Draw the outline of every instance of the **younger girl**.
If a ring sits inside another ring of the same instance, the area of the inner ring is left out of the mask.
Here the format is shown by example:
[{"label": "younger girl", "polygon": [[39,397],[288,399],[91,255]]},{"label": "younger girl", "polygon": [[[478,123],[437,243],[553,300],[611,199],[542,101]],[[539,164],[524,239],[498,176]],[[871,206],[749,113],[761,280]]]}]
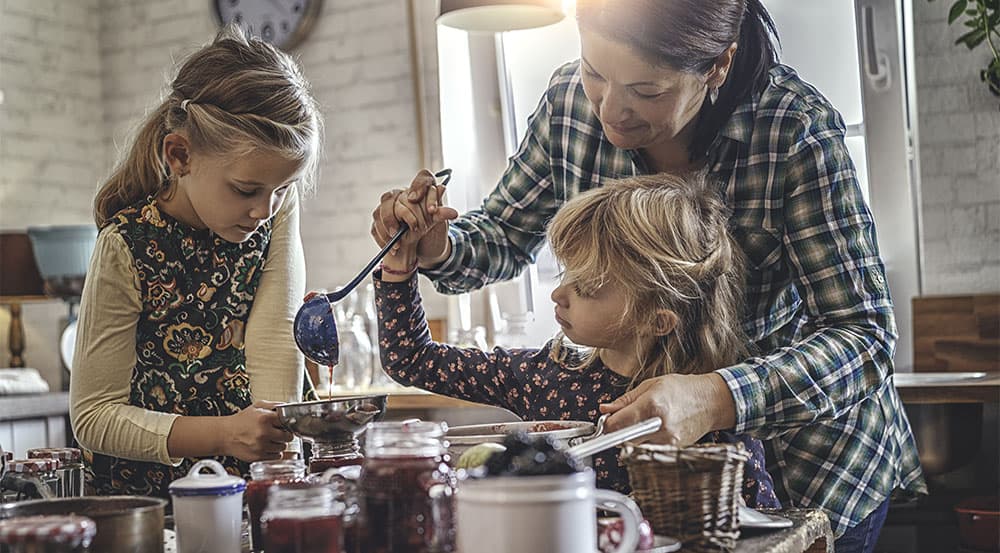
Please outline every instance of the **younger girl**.
[{"label": "younger girl", "polygon": [[293,346],[291,323],[304,286],[304,263],[299,235],[297,191],[310,187],[319,149],[322,118],[296,63],[271,46],[232,27],[184,61],[166,97],[148,117],[125,158],[97,194],[94,214],[100,233],[84,288],[71,382],[71,419],[76,438],[87,451],[88,477],[96,493],[166,496],[170,482],[186,473],[197,458],[215,457],[233,474],[246,474],[249,461],[279,458],[293,436],[279,428],[272,401],[295,401],[301,396],[303,361]]},{"label": "younger girl", "polygon": [[[646,379],[668,373],[706,373],[744,358],[747,342],[740,332],[740,297],[742,266],[739,252],[726,229],[727,219],[724,204],[700,182],[662,174],[624,179],[575,197],[556,214],[546,232],[553,252],[565,269],[561,285],[552,292],[556,319],[564,332],[541,348],[508,350],[498,347],[491,352],[447,346],[430,341],[414,274],[417,256],[416,243],[427,229],[446,217],[441,208],[430,214],[418,204],[397,200],[396,216],[411,226],[399,249],[384,261],[381,274],[375,274],[376,301],[380,319],[380,343],[383,366],[396,381],[446,395],[506,408],[526,420],[598,420],[600,407]],[[770,478],[763,468],[763,450],[759,440],[715,433],[706,440],[744,442],[754,457],[747,466],[744,495],[751,507],[778,507]],[[628,493],[628,479],[615,450],[596,455],[594,465],[599,486]],[[586,351],[570,345],[569,341],[587,347]]]}]

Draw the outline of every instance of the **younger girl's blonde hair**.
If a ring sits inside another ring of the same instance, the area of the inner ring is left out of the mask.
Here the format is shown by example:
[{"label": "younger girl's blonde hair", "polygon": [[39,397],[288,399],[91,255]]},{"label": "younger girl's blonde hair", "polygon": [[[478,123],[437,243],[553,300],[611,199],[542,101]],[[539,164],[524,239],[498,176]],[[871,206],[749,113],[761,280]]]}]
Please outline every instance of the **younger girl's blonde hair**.
[{"label": "younger girl's blonde hair", "polygon": [[248,38],[238,26],[232,25],[222,30],[212,43],[191,54],[181,65],[166,97],[147,117],[137,132],[134,142],[109,179],[102,185],[95,200],[95,221],[100,228],[118,211],[146,197],[162,192],[170,185],[172,177],[162,157],[162,141],[168,133],[181,132],[187,137],[193,150],[203,154],[241,157],[256,151],[266,151],[304,164],[303,181],[299,183],[300,190],[311,188],[316,177],[322,132],[322,116],[296,61],[258,38]]},{"label": "younger girl's blonde hair", "polygon": [[[728,211],[720,197],[699,178],[660,174],[627,178],[582,194],[561,207],[548,228],[548,238],[554,254],[565,269],[563,281],[587,295],[612,282],[617,283],[627,297],[620,321],[609,321],[609,326],[652,335],[660,309],[673,311],[679,320],[675,329],[665,336],[656,337],[651,348],[636,352],[640,367],[632,377],[632,387],[645,379],[669,373],[702,374],[745,359],[748,344],[741,330],[743,269],[742,254],[727,230]],[[552,352],[557,357],[567,354],[560,338]],[[583,367],[596,360],[600,352],[595,350],[583,361]]]}]

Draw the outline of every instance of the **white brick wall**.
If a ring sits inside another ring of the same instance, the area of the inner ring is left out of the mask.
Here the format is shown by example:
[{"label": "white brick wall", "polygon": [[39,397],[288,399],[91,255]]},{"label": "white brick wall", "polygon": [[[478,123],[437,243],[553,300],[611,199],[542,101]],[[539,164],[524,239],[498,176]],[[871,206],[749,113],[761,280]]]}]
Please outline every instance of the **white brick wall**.
[{"label": "white brick wall", "polygon": [[[172,63],[211,39],[217,28],[207,0],[3,0],[0,16],[0,88],[6,96],[0,110],[0,228],[22,229],[31,224],[62,224],[90,222],[93,194],[149,108],[153,107],[165,89]],[[419,168],[415,103],[411,76],[406,2],[401,0],[325,0],[320,18],[310,37],[292,54],[299,58],[327,120],[326,144],[317,194],[308,199],[302,225],[311,287],[334,288],[350,279],[376,250],[368,234],[370,214],[381,191],[406,185]],[[24,307],[28,363],[41,368],[51,383],[58,385],[59,363],[55,348],[65,307],[56,302]],[[426,32],[422,58],[428,76],[435,74],[434,30]],[[0,309],[0,367],[6,363],[8,312]],[[447,311],[443,301],[428,290],[430,316],[440,317]],[[436,82],[426,82],[427,100],[433,108],[427,119],[436,122]],[[422,27],[433,29],[432,12],[422,6],[417,11]],[[432,156],[439,143],[437,127],[428,130]]]},{"label": "white brick wall", "polygon": [[946,21],[950,1],[913,0],[919,137],[923,226],[924,290],[926,294],[1000,292],[1000,98],[991,95],[977,75],[988,62],[989,54],[985,44],[970,52],[965,46],[955,45],[954,41],[966,28],[957,23],[949,26]]},{"label": "white brick wall", "polygon": [[[32,225],[88,223],[91,219],[91,197],[103,170],[103,102],[101,88],[99,41],[99,0],[4,0],[0,12],[0,89],[3,99],[0,109],[0,230],[21,230]],[[60,364],[57,352],[58,336],[67,308],[58,301],[23,305],[27,364],[39,369],[54,388],[60,384]],[[7,366],[9,314],[5,307],[0,313],[0,366]]]}]

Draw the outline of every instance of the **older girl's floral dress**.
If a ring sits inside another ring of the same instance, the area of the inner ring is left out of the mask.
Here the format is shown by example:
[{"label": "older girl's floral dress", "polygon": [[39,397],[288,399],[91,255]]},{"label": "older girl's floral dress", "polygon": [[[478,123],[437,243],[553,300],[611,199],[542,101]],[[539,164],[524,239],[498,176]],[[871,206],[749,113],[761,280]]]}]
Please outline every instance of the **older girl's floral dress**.
[{"label": "older girl's floral dress", "polygon": [[[506,349],[499,347],[487,352],[473,348],[460,348],[432,341],[419,295],[416,276],[403,283],[383,282],[377,272],[374,279],[376,304],[379,320],[379,343],[383,368],[396,382],[444,395],[505,408],[525,420],[578,420],[596,422],[600,415],[598,405],[612,401],[628,389],[629,379],[600,364],[581,369],[569,368],[576,364],[557,361],[551,357],[552,340],[540,349]],[[753,457],[745,464],[743,496],[748,506],[758,508],[779,508],[780,504],[774,493],[773,482],[764,467],[764,452],[761,442],[748,436],[714,431],[702,441],[743,443]],[[630,490],[626,468],[620,463],[618,447],[594,455],[593,464],[598,486],[628,494]]]},{"label": "older girl's floral dress", "polygon": [[[115,225],[132,254],[143,306],[136,325],[136,364],[131,375],[129,404],[143,409],[189,416],[224,416],[234,414],[252,404],[244,345],[244,329],[251,309],[270,239],[271,221],[261,226],[247,241],[238,244],[225,241],[207,229],[193,229],[159,210],[151,197],[117,213],[109,224]],[[86,455],[87,474],[95,493],[102,495],[119,494],[167,497],[169,483],[186,474],[196,459],[185,459],[177,466],[130,460],[95,453]],[[246,476],[249,465],[230,456],[216,458],[231,474]]]}]

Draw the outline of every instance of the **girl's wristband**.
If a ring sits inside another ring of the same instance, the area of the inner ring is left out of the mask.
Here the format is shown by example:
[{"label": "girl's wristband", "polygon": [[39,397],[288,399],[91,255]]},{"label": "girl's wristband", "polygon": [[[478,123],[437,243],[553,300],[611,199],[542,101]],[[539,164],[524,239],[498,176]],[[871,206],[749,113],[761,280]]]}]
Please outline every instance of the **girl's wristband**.
[{"label": "girl's wristband", "polygon": [[402,271],[394,269],[387,267],[384,261],[380,264],[380,268],[383,273],[396,276],[406,276],[410,275],[416,271],[418,267],[418,260],[415,259],[413,263],[407,269]]}]

